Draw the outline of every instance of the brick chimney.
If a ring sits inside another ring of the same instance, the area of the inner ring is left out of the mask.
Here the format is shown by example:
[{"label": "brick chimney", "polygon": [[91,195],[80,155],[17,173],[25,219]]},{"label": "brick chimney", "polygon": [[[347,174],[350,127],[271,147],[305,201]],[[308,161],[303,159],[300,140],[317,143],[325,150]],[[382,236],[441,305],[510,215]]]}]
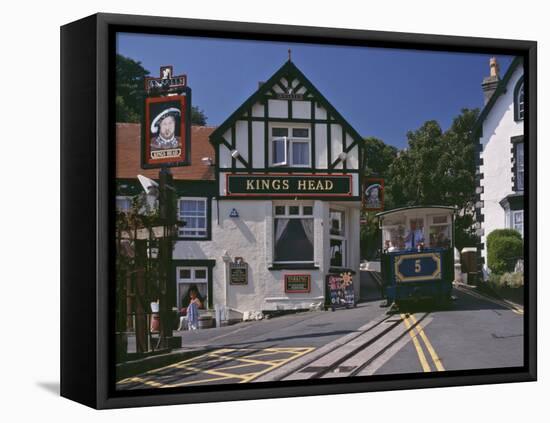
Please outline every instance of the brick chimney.
[{"label": "brick chimney", "polygon": [[488,103],[495,91],[497,87],[500,80],[499,69],[499,65],[497,61],[496,57],[491,57],[489,61],[490,69],[490,75],[484,78],[482,83],[482,87],[484,95],[484,104]]}]

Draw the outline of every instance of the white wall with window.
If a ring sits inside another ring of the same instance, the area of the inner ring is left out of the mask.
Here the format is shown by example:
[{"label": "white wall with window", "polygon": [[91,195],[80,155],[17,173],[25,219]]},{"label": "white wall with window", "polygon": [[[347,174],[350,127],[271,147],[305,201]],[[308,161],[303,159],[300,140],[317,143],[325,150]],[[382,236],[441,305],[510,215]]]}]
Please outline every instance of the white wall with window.
[{"label": "white wall with window", "polygon": [[513,214],[510,207],[506,207],[503,201],[508,197],[523,192],[525,182],[524,173],[524,147],[522,143],[513,141],[524,135],[523,120],[525,106],[522,91],[523,65],[519,64],[513,71],[507,81],[506,89],[501,93],[493,105],[482,124],[481,136],[479,141],[481,146],[480,159],[482,160],[478,170],[481,177],[480,182],[480,201],[478,207],[483,217],[483,221],[479,222],[481,233],[481,254],[484,261],[484,270],[487,270],[487,247],[486,243],[487,235],[496,229],[519,227],[519,222],[523,220],[520,214]]}]

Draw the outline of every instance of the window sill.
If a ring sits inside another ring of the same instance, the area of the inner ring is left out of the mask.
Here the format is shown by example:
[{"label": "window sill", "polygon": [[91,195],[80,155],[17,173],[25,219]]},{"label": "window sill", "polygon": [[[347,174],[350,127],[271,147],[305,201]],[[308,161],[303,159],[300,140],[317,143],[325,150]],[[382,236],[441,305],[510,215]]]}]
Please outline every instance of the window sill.
[{"label": "window sill", "polygon": [[319,269],[319,266],[312,263],[274,263],[270,266],[268,266],[268,270],[315,270]]}]

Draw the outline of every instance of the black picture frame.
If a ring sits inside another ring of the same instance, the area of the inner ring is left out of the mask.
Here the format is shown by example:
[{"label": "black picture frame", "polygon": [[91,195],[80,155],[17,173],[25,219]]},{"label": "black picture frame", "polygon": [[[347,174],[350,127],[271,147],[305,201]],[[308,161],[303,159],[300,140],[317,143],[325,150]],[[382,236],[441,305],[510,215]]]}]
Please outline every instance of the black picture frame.
[{"label": "black picture frame", "polygon": [[[107,14],[99,13],[61,27],[61,395],[97,409],[188,403],[391,390],[513,382],[535,381],[537,376],[536,309],[537,287],[536,253],[537,235],[536,165],[537,115],[537,42],[528,41],[295,26],[159,17]],[[116,32],[127,32],[295,42],[456,52],[491,52],[520,56],[524,58],[526,103],[530,105],[525,112],[525,158],[527,171],[525,197],[527,211],[525,218],[528,240],[525,244],[525,257],[529,258],[524,275],[529,282],[525,297],[524,334],[524,367],[449,372],[442,376],[423,374],[373,376],[367,380],[333,380],[301,381],[206,387],[187,392],[152,390],[116,392],[112,389],[114,354],[114,342],[112,334],[114,296],[109,281],[114,272],[113,246],[109,235],[113,233],[114,187],[114,140],[114,41]]]}]

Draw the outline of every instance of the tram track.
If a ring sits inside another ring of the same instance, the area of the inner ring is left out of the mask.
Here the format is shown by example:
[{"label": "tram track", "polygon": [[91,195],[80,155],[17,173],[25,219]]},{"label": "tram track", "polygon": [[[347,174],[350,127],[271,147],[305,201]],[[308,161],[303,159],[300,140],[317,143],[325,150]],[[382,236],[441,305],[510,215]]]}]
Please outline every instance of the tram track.
[{"label": "tram track", "polygon": [[[420,317],[409,327],[400,332],[399,328],[403,323],[403,319],[398,315],[384,316],[362,328],[357,332],[345,336],[275,371],[254,380],[255,382],[289,380],[297,380],[358,375],[398,343],[428,317],[430,313],[425,313]],[[368,354],[368,358],[357,365],[347,366],[349,362],[362,355]]]}]

